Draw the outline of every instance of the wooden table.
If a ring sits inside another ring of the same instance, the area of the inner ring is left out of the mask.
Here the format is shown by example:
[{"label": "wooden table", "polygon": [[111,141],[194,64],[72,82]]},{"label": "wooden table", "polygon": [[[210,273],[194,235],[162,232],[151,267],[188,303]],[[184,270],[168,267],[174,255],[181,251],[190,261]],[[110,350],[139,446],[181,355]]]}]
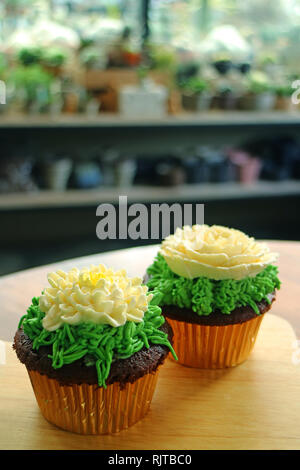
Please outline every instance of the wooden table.
[{"label": "wooden table", "polygon": [[[73,259],[23,271],[0,278],[0,303],[1,307],[0,340],[12,341],[20,317],[26,312],[26,308],[30,305],[32,297],[38,295],[47,283],[46,273],[58,269],[67,270],[75,266],[79,267],[88,266],[92,264],[103,263],[116,269],[126,268],[128,275],[137,275],[142,277],[145,272],[146,267],[150,265],[157,251],[157,245],[133,248]],[[278,262],[282,287],[272,308],[272,313],[288,320],[294,328],[296,336],[300,338],[300,298],[298,301],[300,281],[300,242],[280,241],[268,241],[270,248],[280,254]]]},{"label": "wooden table", "polygon": [[124,450],[155,449],[159,450],[182,449],[270,449],[279,450],[300,448],[300,350],[298,341],[300,330],[300,322],[298,304],[298,282],[300,271],[300,242],[270,242],[271,248],[280,252],[279,267],[282,286],[272,310],[264,319],[253,351],[247,361],[239,366],[223,370],[203,370],[184,367],[168,359],[161,369],[157,387],[149,413],[142,421],[121,433],[110,436],[81,436],[58,429],[43,418],[37,405],[25,367],[17,359],[10,345],[20,317],[24,313],[32,297],[39,294],[46,282],[46,273],[58,268],[67,270],[75,265],[81,267],[102,262],[116,269],[126,267],[129,275],[142,275],[157,251],[157,247],[153,246],[125,250],[77,259],[33,269],[3,277],[0,281],[1,318],[0,335],[0,347],[4,346],[6,358],[1,365],[1,349],[0,357],[0,449],[89,449]]}]

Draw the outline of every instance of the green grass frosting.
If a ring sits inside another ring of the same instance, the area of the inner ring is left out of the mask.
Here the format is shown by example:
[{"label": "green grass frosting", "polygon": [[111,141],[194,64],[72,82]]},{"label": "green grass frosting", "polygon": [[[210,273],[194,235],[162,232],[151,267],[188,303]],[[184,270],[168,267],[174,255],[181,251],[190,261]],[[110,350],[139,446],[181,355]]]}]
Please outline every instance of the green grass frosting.
[{"label": "green grass frosting", "polygon": [[158,253],[153,263],[147,270],[150,279],[146,282],[150,291],[154,289],[162,294],[161,306],[166,305],[174,305],[179,307],[192,309],[197,315],[208,315],[217,309],[224,314],[229,314],[237,307],[250,305],[257,314],[259,314],[259,310],[256,303],[264,300],[270,304],[268,294],[272,293],[276,288],[280,289],[280,282],[277,276],[278,268],[273,265],[269,265],[261,272],[254,277],[250,277],[240,280],[214,280],[204,277],[200,277],[192,279],[187,279],[172,272],[162,255]]},{"label": "green grass frosting", "polygon": [[45,315],[39,308],[39,297],[33,298],[31,306],[27,309],[27,314],[22,317],[19,323],[19,329],[22,325],[24,332],[33,342],[33,349],[38,350],[40,346],[52,346],[52,353],[48,357],[52,359],[52,368],[57,369],[84,357],[86,366],[95,366],[97,371],[98,385],[106,388],[106,383],[110,370],[112,362],[117,359],[126,359],[145,347],[149,348],[151,344],[167,345],[175,358],[178,359],[168,339],[167,334],[159,329],[165,320],[161,313],[161,309],[158,305],[161,300],[161,294],[157,293],[152,299],[142,321],[138,323],[127,321],[123,326],[113,327],[107,324],[97,324],[90,322],[84,322],[78,325],[70,325],[66,323],[54,331],[49,331],[43,328],[42,321]]}]

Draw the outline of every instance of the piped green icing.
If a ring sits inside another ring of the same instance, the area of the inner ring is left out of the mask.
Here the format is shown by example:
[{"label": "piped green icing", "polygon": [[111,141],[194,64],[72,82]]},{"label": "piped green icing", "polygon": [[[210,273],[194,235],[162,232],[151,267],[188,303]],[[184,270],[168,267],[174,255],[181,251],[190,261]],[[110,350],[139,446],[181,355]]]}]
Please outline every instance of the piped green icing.
[{"label": "piped green icing", "polygon": [[158,304],[161,300],[161,294],[157,292],[152,299],[142,321],[138,323],[127,321],[123,326],[113,327],[107,324],[98,324],[87,322],[77,325],[70,325],[66,323],[54,331],[49,331],[43,328],[42,321],[45,315],[39,308],[39,298],[33,298],[31,306],[27,309],[27,314],[22,317],[18,326],[23,328],[24,332],[33,342],[33,349],[38,350],[40,346],[52,346],[52,352],[49,356],[52,361],[52,368],[57,369],[84,357],[86,366],[95,366],[97,371],[98,385],[106,388],[106,383],[110,370],[112,362],[117,359],[126,359],[144,347],[149,348],[150,343],[164,345],[168,347],[176,360],[177,357],[168,339],[167,334],[159,329],[165,321]]},{"label": "piped green icing", "polygon": [[189,308],[199,315],[208,315],[217,309],[224,314],[229,314],[237,307],[250,305],[257,314],[260,314],[256,303],[264,300],[270,304],[269,296],[267,295],[280,288],[280,282],[277,276],[278,272],[278,268],[273,265],[269,265],[262,271],[254,277],[250,277],[240,280],[214,280],[203,277],[188,279],[178,275],[171,271],[162,255],[158,253],[153,263],[147,270],[150,279],[146,282],[150,290],[154,289],[162,293],[162,299],[160,305],[175,305],[181,308]]}]

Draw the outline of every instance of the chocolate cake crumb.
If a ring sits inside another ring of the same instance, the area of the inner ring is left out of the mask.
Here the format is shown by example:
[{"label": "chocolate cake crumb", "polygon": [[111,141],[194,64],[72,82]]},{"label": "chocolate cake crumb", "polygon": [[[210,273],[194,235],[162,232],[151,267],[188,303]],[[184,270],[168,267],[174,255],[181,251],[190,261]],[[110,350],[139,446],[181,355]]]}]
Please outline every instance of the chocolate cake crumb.
[{"label": "chocolate cake crumb", "polygon": [[[47,356],[53,352],[51,346],[42,346],[37,350],[33,350],[32,346],[33,342],[24,332],[23,329],[18,329],[15,335],[14,340],[13,347],[21,363],[25,364],[28,370],[34,370],[46,375],[50,378],[56,379],[62,385],[86,384],[98,386],[98,379],[95,365],[86,365],[84,357],[70,364],[67,364],[57,369],[52,368],[52,360]],[[129,382],[132,383],[146,374],[155,372],[160,365],[164,362],[169,352],[169,348],[165,345],[151,344],[149,348],[144,347],[127,359],[117,359],[112,362],[109,375],[106,381],[106,386],[115,382],[120,382],[121,389]],[[160,329],[168,334],[168,339],[172,345],[173,332],[166,320]]]},{"label": "chocolate cake crumb", "polygon": [[[191,309],[170,305],[161,306],[162,312],[166,319],[170,318],[174,320],[191,323],[202,325],[219,326],[241,323],[248,321],[257,316],[257,314],[250,305],[238,307],[229,313],[231,314],[225,314],[218,310],[216,310],[208,315],[199,315]],[[259,310],[260,314],[266,313],[270,308],[276,297],[275,291],[267,296],[270,301],[270,305],[265,299],[256,303]]]}]

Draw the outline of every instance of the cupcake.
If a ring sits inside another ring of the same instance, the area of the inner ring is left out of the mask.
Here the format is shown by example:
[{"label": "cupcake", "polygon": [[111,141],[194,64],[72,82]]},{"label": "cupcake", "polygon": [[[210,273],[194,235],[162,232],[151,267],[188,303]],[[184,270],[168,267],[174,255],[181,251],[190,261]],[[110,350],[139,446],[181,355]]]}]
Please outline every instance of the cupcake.
[{"label": "cupcake", "polygon": [[151,290],[160,292],[162,312],[173,330],[173,346],[180,364],[192,367],[214,369],[230,367],[241,363],[247,359],[254,346],[259,327],[266,312],[270,309],[280,285],[277,267],[273,264],[277,258],[277,254],[271,252],[265,243],[260,243],[238,230],[220,226],[195,225],[176,229],[175,234],[168,236],[162,243],[153,264],[147,269],[146,283]]},{"label": "cupcake", "polygon": [[66,430],[82,434],[105,434],[117,432],[132,425],[144,417],[149,409],[157,380],[158,372],[170,351],[176,356],[171,345],[172,337],[172,330],[161,313],[161,308],[157,305],[160,300],[159,294],[150,293],[140,278],[128,278],[125,270],[115,271],[101,265],[79,270],[75,267],[68,272],[59,271],[48,274],[49,286],[45,288],[39,297],[33,298],[26,315],[21,318],[14,339],[13,347],[20,361],[26,366],[37,402],[44,417],[50,422]]}]

